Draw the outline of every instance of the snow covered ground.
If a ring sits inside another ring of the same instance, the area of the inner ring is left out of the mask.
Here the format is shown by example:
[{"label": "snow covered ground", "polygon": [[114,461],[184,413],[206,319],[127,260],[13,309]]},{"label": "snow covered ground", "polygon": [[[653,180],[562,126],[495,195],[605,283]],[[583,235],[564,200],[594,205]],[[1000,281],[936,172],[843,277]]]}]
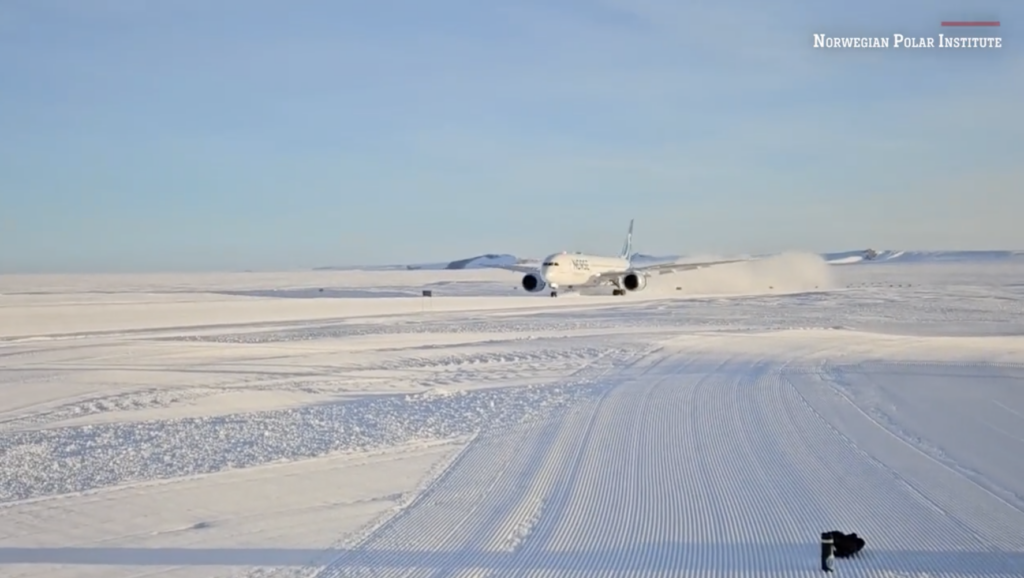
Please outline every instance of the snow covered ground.
[{"label": "snow covered ground", "polygon": [[853,576],[1023,576],[1024,564],[1024,266],[1020,259],[862,263],[828,267],[820,257],[788,256],[654,278],[648,291],[628,296],[528,296],[516,287],[520,276],[499,270],[258,273],[206,275],[0,277],[0,577],[247,576],[251,577],[588,575],[817,576],[819,532],[835,529],[860,533],[868,543],[858,558],[838,561],[838,573]]}]

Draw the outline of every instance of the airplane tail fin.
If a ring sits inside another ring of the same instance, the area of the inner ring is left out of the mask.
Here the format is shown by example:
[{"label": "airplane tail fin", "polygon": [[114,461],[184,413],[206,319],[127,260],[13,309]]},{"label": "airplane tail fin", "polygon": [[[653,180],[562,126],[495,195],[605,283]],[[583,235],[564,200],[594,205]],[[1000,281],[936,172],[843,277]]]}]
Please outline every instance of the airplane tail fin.
[{"label": "airplane tail fin", "polygon": [[620,257],[627,260],[630,260],[632,249],[633,219],[630,220],[629,228],[627,234],[621,253]]}]

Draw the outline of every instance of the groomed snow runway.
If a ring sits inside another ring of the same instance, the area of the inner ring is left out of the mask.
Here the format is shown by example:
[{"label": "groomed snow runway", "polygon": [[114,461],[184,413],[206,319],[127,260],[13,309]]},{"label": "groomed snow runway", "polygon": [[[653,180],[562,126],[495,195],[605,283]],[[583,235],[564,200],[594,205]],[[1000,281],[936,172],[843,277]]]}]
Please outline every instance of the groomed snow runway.
[{"label": "groomed snow runway", "polygon": [[[251,312],[210,327],[178,317],[119,329],[103,319],[91,334],[84,312],[67,334],[12,334],[0,347],[0,576],[818,576],[817,538],[825,530],[855,531],[868,540],[861,556],[837,562],[840,576],[1020,576],[1024,574],[1024,352],[1021,266],[986,266],[984,277],[956,265],[917,269],[863,265],[843,271],[836,291],[748,296],[516,303],[506,300],[499,311],[472,307],[380,317],[336,318],[336,312],[273,315],[268,323]],[[23,320],[32,299],[0,305],[0,325],[13,306]]]},{"label": "groomed snow runway", "polygon": [[[1024,380],[1024,367],[861,365],[843,370],[826,364],[732,358],[694,360],[685,350],[668,346],[607,378],[591,398],[547,420],[473,441],[452,466],[400,515],[386,523],[351,552],[343,553],[318,576],[550,575],[814,575],[818,570],[816,535],[824,529],[855,531],[869,539],[870,548],[855,560],[839,561],[843,575],[1020,575],[1024,569],[1024,501],[993,478],[1013,486],[1024,471],[1009,445],[990,429],[993,419],[1021,432],[1020,414],[1002,407]],[[940,412],[931,415],[915,406],[958,407],[957,436],[991,440],[985,458],[969,454],[944,455],[893,424],[883,409],[898,397],[923,421],[935,420],[931,439],[941,438],[951,425]],[[945,374],[944,386],[931,393],[921,381],[933,374]],[[963,464],[989,462],[987,477]],[[849,392],[852,382],[870,400],[859,403]],[[909,382],[918,395],[893,396]]]}]

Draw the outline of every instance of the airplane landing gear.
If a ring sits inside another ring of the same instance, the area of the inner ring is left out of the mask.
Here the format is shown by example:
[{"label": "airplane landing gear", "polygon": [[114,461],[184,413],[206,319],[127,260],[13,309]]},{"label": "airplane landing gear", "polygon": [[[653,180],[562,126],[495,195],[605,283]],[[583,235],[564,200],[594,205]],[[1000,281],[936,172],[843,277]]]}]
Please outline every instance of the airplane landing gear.
[{"label": "airplane landing gear", "polygon": [[553,297],[557,297],[557,291],[551,291],[550,296]]},{"label": "airplane landing gear", "polygon": [[612,294],[614,296],[621,296],[626,294],[624,293],[626,293],[624,289],[613,289]]}]

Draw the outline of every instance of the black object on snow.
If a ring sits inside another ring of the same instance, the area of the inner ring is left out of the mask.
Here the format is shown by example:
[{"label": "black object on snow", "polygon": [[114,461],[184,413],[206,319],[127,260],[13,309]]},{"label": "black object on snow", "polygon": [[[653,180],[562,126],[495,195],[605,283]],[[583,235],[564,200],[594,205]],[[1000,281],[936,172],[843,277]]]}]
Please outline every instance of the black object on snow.
[{"label": "black object on snow", "polygon": [[847,558],[853,556],[863,549],[866,543],[864,539],[860,537],[855,533],[846,534],[839,531],[832,531],[821,534],[823,539],[828,535],[832,539],[835,558]]}]

